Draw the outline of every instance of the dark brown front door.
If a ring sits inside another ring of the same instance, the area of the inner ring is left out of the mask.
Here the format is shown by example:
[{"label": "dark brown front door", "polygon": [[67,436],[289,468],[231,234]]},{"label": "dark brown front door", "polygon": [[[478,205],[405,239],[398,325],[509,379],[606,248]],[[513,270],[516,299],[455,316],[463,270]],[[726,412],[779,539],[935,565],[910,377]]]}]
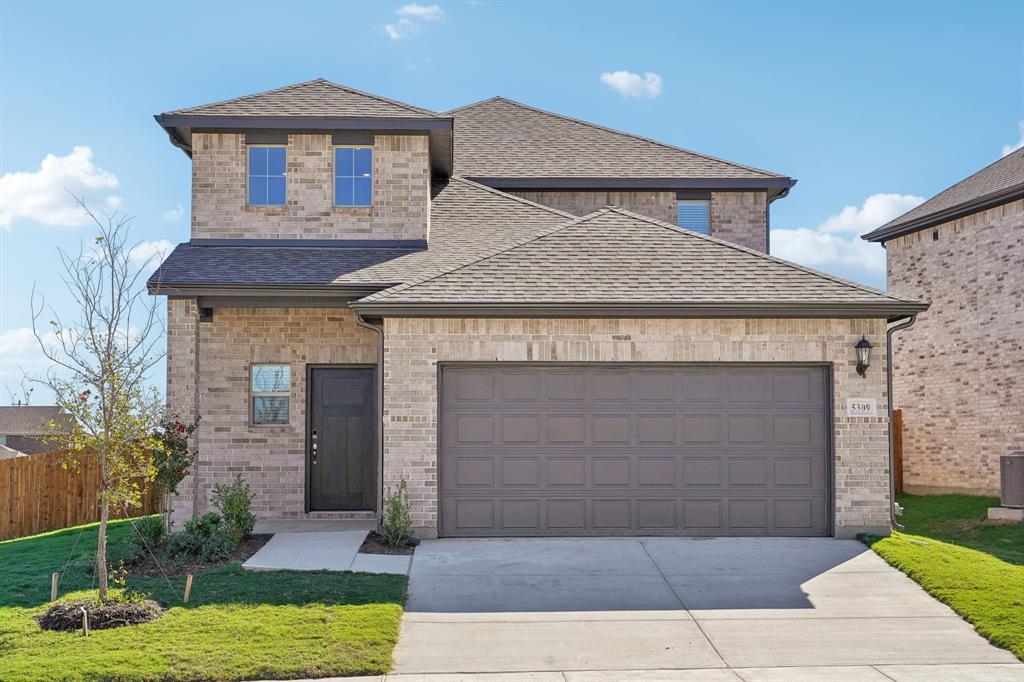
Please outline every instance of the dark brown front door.
[{"label": "dark brown front door", "polygon": [[310,412],[308,439],[309,502],[310,510],[374,510],[376,502],[375,409],[375,371],[372,367],[345,368],[325,367],[310,369]]}]

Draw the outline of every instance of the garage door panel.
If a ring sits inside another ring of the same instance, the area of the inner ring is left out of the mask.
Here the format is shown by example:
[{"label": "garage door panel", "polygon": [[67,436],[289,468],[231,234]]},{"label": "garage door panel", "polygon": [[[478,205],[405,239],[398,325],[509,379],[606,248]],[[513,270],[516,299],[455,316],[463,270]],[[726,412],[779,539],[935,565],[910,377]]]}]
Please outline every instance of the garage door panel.
[{"label": "garage door panel", "polygon": [[749,365],[695,366],[494,366],[450,366],[443,368],[440,424],[441,532],[446,536],[657,534],[708,535],[824,535],[827,531],[828,467],[827,386],[824,368]]}]

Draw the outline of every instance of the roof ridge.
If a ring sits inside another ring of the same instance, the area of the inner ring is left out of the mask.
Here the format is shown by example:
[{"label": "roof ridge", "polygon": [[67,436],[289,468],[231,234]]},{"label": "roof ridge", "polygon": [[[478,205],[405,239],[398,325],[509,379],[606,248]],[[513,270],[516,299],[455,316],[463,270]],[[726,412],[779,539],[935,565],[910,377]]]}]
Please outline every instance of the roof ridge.
[{"label": "roof ridge", "polygon": [[883,296],[900,301],[909,301],[914,300],[897,296],[891,293],[823,272],[732,242],[690,230],[616,206],[608,207],[608,210],[653,224],[676,232],[731,248],[770,261],[792,267],[807,273],[814,275],[873,294]]},{"label": "roof ridge", "polygon": [[449,180],[454,180],[502,197],[537,208],[571,219],[579,218],[579,216],[548,206],[508,193],[504,192],[480,183],[471,180],[459,175],[452,175]]},{"label": "roof ridge", "polygon": [[713,161],[772,177],[781,178],[787,178],[788,176],[731,161],[660,141],[637,134],[605,126],[599,124],[531,106],[518,101],[500,96],[495,96],[478,102],[444,112],[448,114],[492,101],[502,101],[535,112],[559,118],[563,120],[631,138],[663,147],[669,149],[682,152]]},{"label": "roof ridge", "polygon": [[175,114],[208,107],[223,105],[281,92],[292,90],[316,84],[326,85],[340,90],[391,104],[418,113],[439,116],[438,112],[422,108],[403,102],[360,90],[319,77],[311,80],[291,84],[259,92],[174,110],[166,113]]},{"label": "roof ridge", "polygon": [[483,99],[458,107],[441,112],[447,115],[482,104],[493,101],[505,100],[506,98],[498,95]]}]

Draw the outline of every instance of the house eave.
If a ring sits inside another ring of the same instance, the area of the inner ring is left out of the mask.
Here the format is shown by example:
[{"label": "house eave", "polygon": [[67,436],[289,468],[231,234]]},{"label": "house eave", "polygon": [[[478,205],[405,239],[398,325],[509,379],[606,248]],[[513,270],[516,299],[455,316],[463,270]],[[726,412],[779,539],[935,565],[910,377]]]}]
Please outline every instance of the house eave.
[{"label": "house eave", "polygon": [[174,298],[195,298],[200,297],[298,299],[304,298],[331,299],[350,301],[359,299],[395,285],[397,283],[363,284],[345,284],[321,286],[311,285],[269,285],[204,283],[179,283],[151,281],[147,285],[147,292],[152,295],[162,295]]},{"label": "house eave", "polygon": [[467,175],[468,179],[499,190],[542,190],[565,191],[608,190],[653,191],[711,190],[728,191],[766,191],[770,196],[784,195],[796,184],[797,180],[786,177],[756,178],[684,178],[662,177],[634,178],[584,177],[508,177]]}]

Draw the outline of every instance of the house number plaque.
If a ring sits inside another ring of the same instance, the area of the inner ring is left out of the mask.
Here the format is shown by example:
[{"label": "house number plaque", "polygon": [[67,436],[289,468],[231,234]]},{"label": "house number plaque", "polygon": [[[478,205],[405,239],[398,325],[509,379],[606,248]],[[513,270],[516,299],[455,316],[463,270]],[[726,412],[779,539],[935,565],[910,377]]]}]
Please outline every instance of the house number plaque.
[{"label": "house number plaque", "polygon": [[877,417],[876,399],[856,398],[851,398],[847,400],[847,417]]}]

